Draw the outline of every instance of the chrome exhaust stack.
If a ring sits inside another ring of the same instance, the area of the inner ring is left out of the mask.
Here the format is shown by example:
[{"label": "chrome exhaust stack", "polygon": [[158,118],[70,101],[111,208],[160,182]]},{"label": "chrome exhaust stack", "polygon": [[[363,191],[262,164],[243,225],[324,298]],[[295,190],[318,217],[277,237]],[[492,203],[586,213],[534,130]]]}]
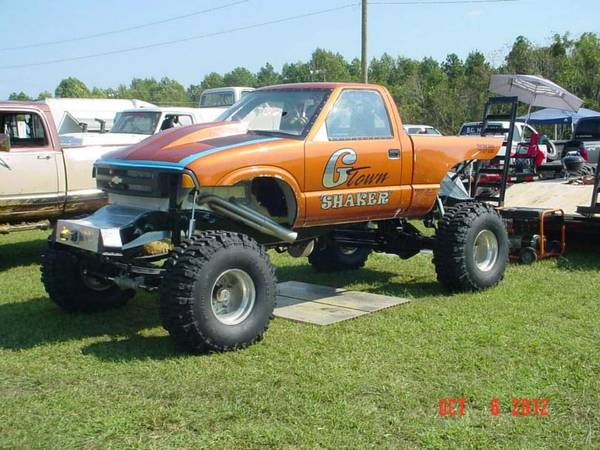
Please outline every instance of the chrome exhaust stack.
[{"label": "chrome exhaust stack", "polygon": [[298,234],[290,229],[284,227],[267,217],[244,205],[238,203],[233,200],[229,201],[214,195],[208,195],[200,198],[197,203],[206,204],[215,212],[230,219],[240,222],[264,234],[272,236],[288,243],[293,243],[296,241]]}]

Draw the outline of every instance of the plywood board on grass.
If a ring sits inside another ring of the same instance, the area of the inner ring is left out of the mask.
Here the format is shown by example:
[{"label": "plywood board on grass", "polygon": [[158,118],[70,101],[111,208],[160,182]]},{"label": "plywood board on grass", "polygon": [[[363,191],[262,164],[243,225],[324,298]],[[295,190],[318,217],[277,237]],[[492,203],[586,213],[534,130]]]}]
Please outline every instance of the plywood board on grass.
[{"label": "plywood board on grass", "polygon": [[300,282],[291,281],[278,284],[277,306],[274,313],[276,317],[319,325],[327,325],[350,319],[409,302],[409,299],[362,292],[350,291]]}]

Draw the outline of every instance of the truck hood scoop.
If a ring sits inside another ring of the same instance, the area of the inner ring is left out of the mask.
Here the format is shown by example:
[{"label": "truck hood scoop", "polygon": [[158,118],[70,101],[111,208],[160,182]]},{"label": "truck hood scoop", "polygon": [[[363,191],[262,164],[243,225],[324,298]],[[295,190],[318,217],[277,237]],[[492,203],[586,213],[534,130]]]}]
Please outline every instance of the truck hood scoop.
[{"label": "truck hood scoop", "polygon": [[103,159],[97,162],[98,165],[162,168],[166,169],[181,170],[189,164],[200,158],[222,151],[248,145],[282,140],[281,138],[250,133],[242,122],[216,122],[214,123],[194,125],[181,128],[176,128],[164,131],[130,147],[107,154]]}]

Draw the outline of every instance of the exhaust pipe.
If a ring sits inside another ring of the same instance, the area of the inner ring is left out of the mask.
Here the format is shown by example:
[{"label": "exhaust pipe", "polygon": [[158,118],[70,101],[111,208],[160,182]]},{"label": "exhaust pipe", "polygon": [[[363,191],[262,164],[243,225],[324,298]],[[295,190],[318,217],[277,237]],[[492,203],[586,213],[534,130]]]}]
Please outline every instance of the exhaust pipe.
[{"label": "exhaust pipe", "polygon": [[214,211],[230,219],[241,222],[250,227],[260,232],[277,238],[288,243],[294,243],[297,238],[297,233],[280,225],[271,219],[260,214],[247,206],[229,201],[214,195],[209,195],[200,198],[198,203],[205,203]]}]

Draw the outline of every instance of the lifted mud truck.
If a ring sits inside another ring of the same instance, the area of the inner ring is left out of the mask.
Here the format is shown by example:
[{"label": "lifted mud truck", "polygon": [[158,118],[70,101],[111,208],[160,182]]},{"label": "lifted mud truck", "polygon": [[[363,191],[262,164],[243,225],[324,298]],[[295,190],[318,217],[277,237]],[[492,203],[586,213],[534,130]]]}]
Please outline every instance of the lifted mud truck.
[{"label": "lifted mud truck", "polygon": [[[452,193],[456,187],[444,177],[459,161],[494,158],[502,144],[502,139],[477,137],[410,136],[406,134],[390,94],[376,85],[316,83],[266,87],[250,93],[220,116],[219,122],[169,130],[96,162],[95,171],[98,186],[109,194],[109,204],[84,220],[59,220],[43,259],[42,278],[51,299],[68,312],[100,310],[123,305],[139,288],[160,291],[160,314],[165,328],[177,341],[193,351],[224,351],[244,347],[261,339],[272,316],[276,295],[276,278],[265,249],[287,250],[292,256],[306,256],[317,270],[335,271],[362,267],[371,251],[388,252],[407,259],[423,249],[432,249],[438,280],[451,291],[483,290],[500,282],[508,259],[508,239],[502,220],[492,207]],[[437,230],[433,237],[424,235],[407,220],[418,218]]]}]

